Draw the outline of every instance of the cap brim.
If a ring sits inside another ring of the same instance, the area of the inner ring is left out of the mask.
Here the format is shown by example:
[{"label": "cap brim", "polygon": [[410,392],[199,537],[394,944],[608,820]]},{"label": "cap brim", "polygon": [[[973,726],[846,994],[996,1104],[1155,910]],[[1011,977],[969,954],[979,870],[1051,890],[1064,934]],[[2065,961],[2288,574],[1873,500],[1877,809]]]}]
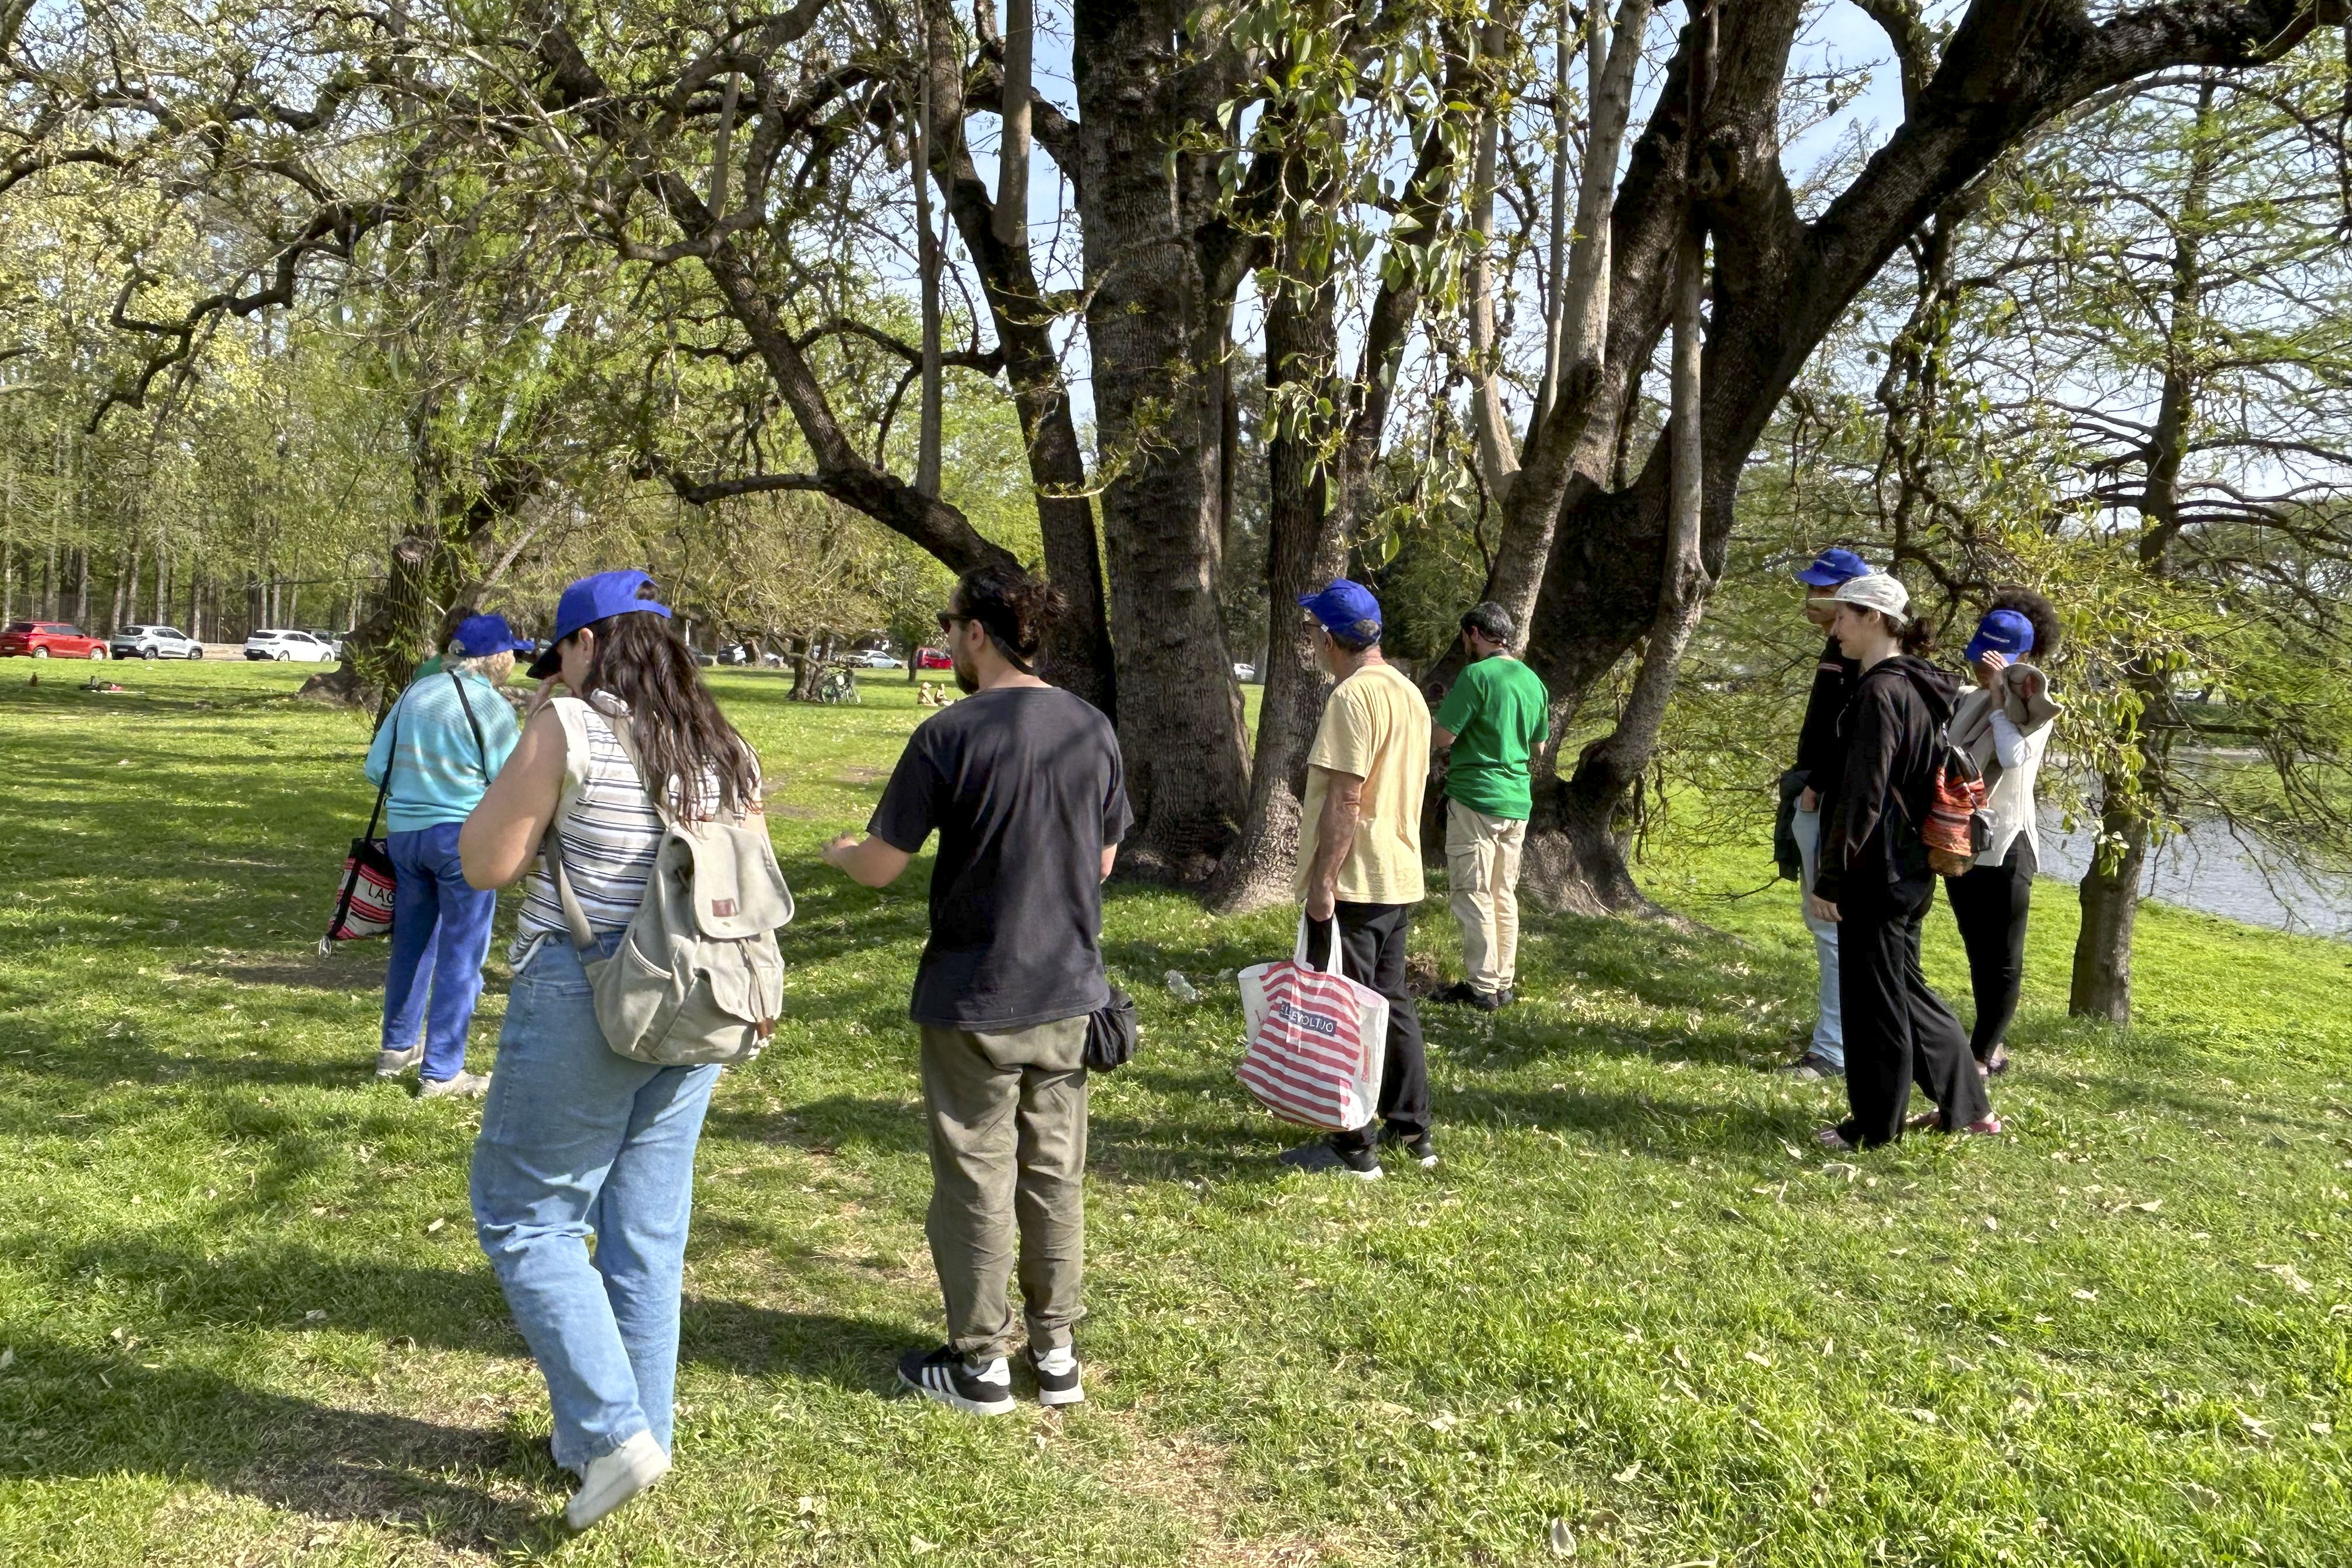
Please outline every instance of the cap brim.
[{"label": "cap brim", "polygon": [[557,673],[560,668],[561,658],[558,647],[551,646],[549,649],[531,663],[526,670],[527,679],[542,679]]},{"label": "cap brim", "polygon": [[1810,565],[1794,573],[1796,580],[1807,585],[1828,588],[1834,587],[1853,579],[1850,575],[1832,572],[1816,565]]}]

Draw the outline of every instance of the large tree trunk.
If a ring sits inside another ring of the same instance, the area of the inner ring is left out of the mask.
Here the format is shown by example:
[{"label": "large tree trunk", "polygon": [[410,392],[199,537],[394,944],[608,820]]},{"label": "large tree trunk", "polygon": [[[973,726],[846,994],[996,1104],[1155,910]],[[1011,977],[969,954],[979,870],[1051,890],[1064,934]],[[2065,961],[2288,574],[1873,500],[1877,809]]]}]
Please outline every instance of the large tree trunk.
[{"label": "large tree trunk", "polygon": [[2129,781],[2112,775],[2102,779],[2101,840],[2096,857],[2080,883],[2081,924],[2074,956],[2069,1011],[2071,1015],[2124,1024],[2130,1020],[2132,942],[2149,839],[2148,824],[2138,807],[2136,788]]},{"label": "large tree trunk", "polygon": [[1222,376],[1217,363],[1235,281],[1202,239],[1216,224],[1218,192],[1212,167],[1195,155],[1169,155],[1188,126],[1211,122],[1217,93],[1207,66],[1186,62],[1182,35],[1187,8],[1170,0],[1117,3],[1082,0],[1074,18],[1088,338],[1097,423],[1097,471],[1110,569],[1111,634],[1119,680],[1118,731],[1137,825],[1119,860],[1129,873],[1190,882],[1206,879],[1234,839],[1246,811],[1249,772],[1244,715],[1216,596]]},{"label": "large tree trunk", "polygon": [[[1244,837],[1225,857],[1207,900],[1213,911],[1234,914],[1290,900],[1300,834],[1307,756],[1330,683],[1296,606],[1297,599],[1341,573],[1349,546],[1346,532],[1328,502],[1329,486],[1315,472],[1317,454],[1329,440],[1329,421],[1305,426],[1286,418],[1268,442],[1269,506],[1266,576],[1268,640],[1262,677],[1264,688]],[[1265,370],[1271,405],[1284,407],[1286,387],[1328,384],[1337,370],[1336,281],[1328,275],[1309,282],[1284,265],[1276,268],[1290,284],[1277,289],[1266,306]]]},{"label": "large tree trunk", "polygon": [[[1585,749],[1568,784],[1557,793],[1557,817],[1531,834],[1528,886],[1545,903],[1586,911],[1653,908],[1634,885],[1625,851],[1626,805],[1639,811],[1640,791],[1677,682],[1682,658],[1700,619],[1712,582],[1701,549],[1706,501],[1702,400],[1701,300],[1704,287],[1705,243],[1695,232],[1685,238],[1678,261],[1671,369],[1671,418],[1663,444],[1670,453],[1670,486],[1664,568],[1653,625],[1631,689],[1612,732]],[[1716,503],[1728,511],[1732,497],[1719,490]]]},{"label": "large tree trunk", "polygon": [[[1328,191],[1286,208],[1274,272],[1279,280],[1266,308],[1268,405],[1285,412],[1268,448],[1271,511],[1267,565],[1269,647],[1249,806],[1241,838],[1210,891],[1210,907],[1227,913],[1268,905],[1292,897],[1307,757],[1329,684],[1295,602],[1342,572],[1349,545],[1360,534],[1400,363],[1423,300],[1420,272],[1412,264],[1387,268],[1366,320],[1361,354],[1353,376],[1342,381],[1338,371],[1338,289],[1330,270],[1307,259],[1330,254],[1329,232],[1337,221]],[[1440,120],[1425,132],[1400,207],[1400,225],[1408,234],[1436,235],[1446,226],[1453,191],[1454,129]],[[1458,38],[1449,38],[1448,98],[1471,115],[1492,85]],[[1304,190],[1313,184],[1310,172],[1297,168],[1285,176],[1285,189]],[[1287,387],[1302,388],[1306,395],[1285,397]]]},{"label": "large tree trunk", "polygon": [[[2145,763],[2136,775],[2113,771],[2103,777],[2101,863],[2120,846],[2120,859],[2110,874],[2095,863],[2080,886],[2083,917],[2074,966],[2069,1014],[2126,1024],[2131,1012],[2130,956],[2148,836],[2147,793],[2164,761],[2163,743],[2142,721],[2166,711],[2172,699],[2168,676],[2145,658],[2132,669],[2131,681],[2140,698],[2138,715],[2126,720],[2118,748],[2141,751]],[[2171,544],[2182,528],[2179,479],[2190,437],[2198,384],[2190,363],[2201,299],[2201,233],[2221,146],[2210,129],[2218,85],[2210,75],[2201,86],[2197,114],[2198,127],[2176,233],[2166,339],[2168,351],[2156,421],[2149,437],[2143,489],[2137,503],[2143,525],[2137,552],[2141,572],[2159,581],[2169,574]]]},{"label": "large tree trunk", "polygon": [[[928,0],[931,21],[934,174],[945,194],[950,216],[978,273],[1023,430],[1040,525],[1046,574],[1067,600],[1070,614],[1048,634],[1042,673],[1117,720],[1117,685],[1107,615],[1102,556],[1085,461],[1051,329],[1054,316],[1038,307],[1041,295],[1024,221],[1008,220],[1005,201],[1026,202],[1026,113],[1029,86],[1021,72],[1022,171],[1003,163],[1003,194],[992,201],[965,141],[962,60],[951,5]],[[1027,49],[1030,8],[1018,3],[1008,9],[1007,76],[999,105],[1005,109],[1010,155],[1014,48]]]}]

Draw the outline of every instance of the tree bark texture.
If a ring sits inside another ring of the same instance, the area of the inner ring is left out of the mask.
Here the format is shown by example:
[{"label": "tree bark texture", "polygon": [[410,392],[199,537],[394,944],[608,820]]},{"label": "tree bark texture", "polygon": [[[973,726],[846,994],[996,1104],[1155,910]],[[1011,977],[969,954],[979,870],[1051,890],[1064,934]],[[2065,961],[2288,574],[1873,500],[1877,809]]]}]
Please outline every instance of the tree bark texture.
[{"label": "tree bark texture", "polygon": [[[1024,223],[1015,239],[1005,239],[1002,204],[992,200],[962,133],[965,112],[959,58],[940,58],[948,51],[938,40],[955,37],[950,14],[933,0],[935,126],[933,172],[944,193],[950,215],[979,276],[1023,430],[1040,524],[1046,574],[1067,599],[1070,614],[1047,635],[1043,672],[1053,682],[1078,694],[1117,721],[1117,687],[1106,605],[1103,563],[1085,459],[1050,330],[1053,318],[1042,297]],[[1025,24],[1026,7],[1016,4],[1008,14],[1008,28]]]},{"label": "tree bark texture", "polygon": [[2101,851],[2080,882],[2081,925],[2073,962],[2069,1011],[2071,1015],[2126,1025],[2130,1019],[2132,944],[2150,833],[2130,782],[2112,775],[2102,780]]},{"label": "tree bark texture", "polygon": [[[1423,302],[1420,279],[1411,266],[1387,269],[1366,318],[1360,357],[1352,377],[1339,374],[1337,279],[1307,259],[1328,253],[1325,241],[1338,219],[1323,200],[1294,203],[1284,216],[1274,272],[1279,280],[1267,302],[1266,347],[1269,406],[1293,410],[1269,445],[1268,647],[1256,750],[1243,833],[1210,890],[1210,906],[1226,913],[1269,905],[1292,897],[1307,754],[1330,685],[1296,600],[1342,573],[1351,544],[1360,536],[1400,365]],[[1454,140],[1442,121],[1425,132],[1399,209],[1405,232],[1432,236],[1444,225],[1454,189]],[[1455,47],[1448,68],[1448,98],[1474,116],[1485,89],[1465,49]],[[1306,171],[1293,171],[1286,189],[1307,185]],[[1328,419],[1309,411],[1328,405]],[[1284,396],[1294,386],[1304,398]]]},{"label": "tree bark texture", "polygon": [[[1269,505],[1266,580],[1268,627],[1263,692],[1244,832],[1224,858],[1207,900],[1214,912],[1235,914],[1290,899],[1302,817],[1307,756],[1330,684],[1296,601],[1342,573],[1349,542],[1328,501],[1329,485],[1313,473],[1319,449],[1328,449],[1329,431],[1283,425],[1268,443]],[[1336,374],[1338,346],[1336,284],[1328,275],[1313,284],[1277,266],[1291,286],[1277,289],[1266,304],[1265,365],[1270,404],[1280,406],[1286,388],[1326,384]]]},{"label": "tree bark texture", "polygon": [[1179,54],[1187,7],[1171,0],[1081,0],[1075,12],[1074,60],[1080,111],[1078,193],[1088,299],[1086,314],[1097,422],[1097,466],[1110,571],[1110,623],[1120,690],[1118,730],[1137,824],[1120,860],[1129,873],[1188,882],[1205,880],[1234,840],[1247,809],[1249,766],[1244,717],[1217,602],[1222,384],[1218,363],[1237,278],[1232,252],[1216,241],[1219,189],[1204,159],[1169,152],[1185,125],[1211,122],[1220,85],[1211,68]]}]

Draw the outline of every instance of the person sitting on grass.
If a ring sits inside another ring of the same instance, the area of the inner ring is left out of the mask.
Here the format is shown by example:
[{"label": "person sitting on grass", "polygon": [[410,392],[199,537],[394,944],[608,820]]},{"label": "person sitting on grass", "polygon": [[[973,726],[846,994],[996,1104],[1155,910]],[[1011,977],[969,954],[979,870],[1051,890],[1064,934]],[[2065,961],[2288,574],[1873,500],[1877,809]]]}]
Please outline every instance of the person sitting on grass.
[{"label": "person sitting on grass", "polygon": [[[2000,1133],[1958,1019],[1927,984],[1920,961],[1921,929],[1936,883],[1922,835],[1939,766],[1938,736],[1953,712],[1957,694],[1948,679],[1916,655],[1927,646],[1926,627],[1909,616],[1907,592],[1898,579],[1875,572],[1839,585],[1831,632],[1862,671],[1840,721],[1845,757],[1823,800],[1822,847],[1809,915],[1836,924],[1850,1118],[1817,1134],[1823,1144],[1842,1151],[1894,1142],[1907,1128],[1937,1123],[1947,1132]],[[1940,1110],[1906,1121],[1915,1081]]]},{"label": "person sitting on grass", "polygon": [[386,848],[397,872],[377,1075],[387,1079],[419,1068],[421,1097],[478,1096],[488,1089],[488,1076],[465,1071],[468,1031],[482,987],[497,894],[467,886],[457,850],[461,827],[518,743],[519,723],[499,689],[512,673],[517,640],[501,616],[481,614],[459,623],[449,648],[450,666],[414,680],[381,723],[365,763],[369,781],[382,785],[388,774]]},{"label": "person sitting on grass", "polygon": [[478,1239],[551,1393],[555,1461],[583,1478],[564,1513],[572,1529],[587,1529],[669,1470],[683,1258],[691,1213],[694,1156],[719,1066],[655,1066],[610,1049],[595,1013],[588,978],[542,853],[557,855],[603,958],[613,955],[640,902],[664,833],[655,793],[680,822],[760,816],[760,773],[755,752],[721,714],[644,572],[619,570],[574,582],[560,599],[552,647],[530,669],[542,683],[511,763],[466,824],[459,846],[467,879],[479,889],[505,886],[537,863],[521,913],[499,1058],[470,1167],[471,1204]]},{"label": "person sitting on grass", "polygon": [[1100,885],[1132,820],[1115,731],[1101,711],[1032,672],[1049,620],[1063,612],[1059,594],[1017,569],[986,566],[963,574],[940,622],[964,700],[923,721],[908,742],[862,839],[845,833],[825,847],[824,859],[866,887],[881,889],[899,876],[935,829],[940,841],[929,887],[930,928],[911,995],[934,1182],[926,1228],[947,1311],[948,1342],[899,1362],[899,1381],[925,1397],[968,1414],[1002,1415],[1014,1408],[1008,1359],[1015,1331],[1010,1296],[1017,1242],[1028,1362],[1042,1405],[1069,1405],[1084,1399],[1072,1328],[1081,1316],[1087,1085],[1084,1056],[1090,1016],[1110,1001],[1100,950]]}]

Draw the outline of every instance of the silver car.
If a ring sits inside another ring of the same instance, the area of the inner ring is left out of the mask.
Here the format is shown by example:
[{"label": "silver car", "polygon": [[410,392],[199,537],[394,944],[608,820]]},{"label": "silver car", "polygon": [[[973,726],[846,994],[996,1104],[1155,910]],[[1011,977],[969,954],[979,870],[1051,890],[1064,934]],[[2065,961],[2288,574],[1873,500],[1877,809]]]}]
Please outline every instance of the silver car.
[{"label": "silver car", "polygon": [[165,626],[135,625],[120,627],[110,639],[110,654],[116,659],[136,658],[152,660],[159,658],[201,659],[204,656],[203,645],[174,627]]}]

